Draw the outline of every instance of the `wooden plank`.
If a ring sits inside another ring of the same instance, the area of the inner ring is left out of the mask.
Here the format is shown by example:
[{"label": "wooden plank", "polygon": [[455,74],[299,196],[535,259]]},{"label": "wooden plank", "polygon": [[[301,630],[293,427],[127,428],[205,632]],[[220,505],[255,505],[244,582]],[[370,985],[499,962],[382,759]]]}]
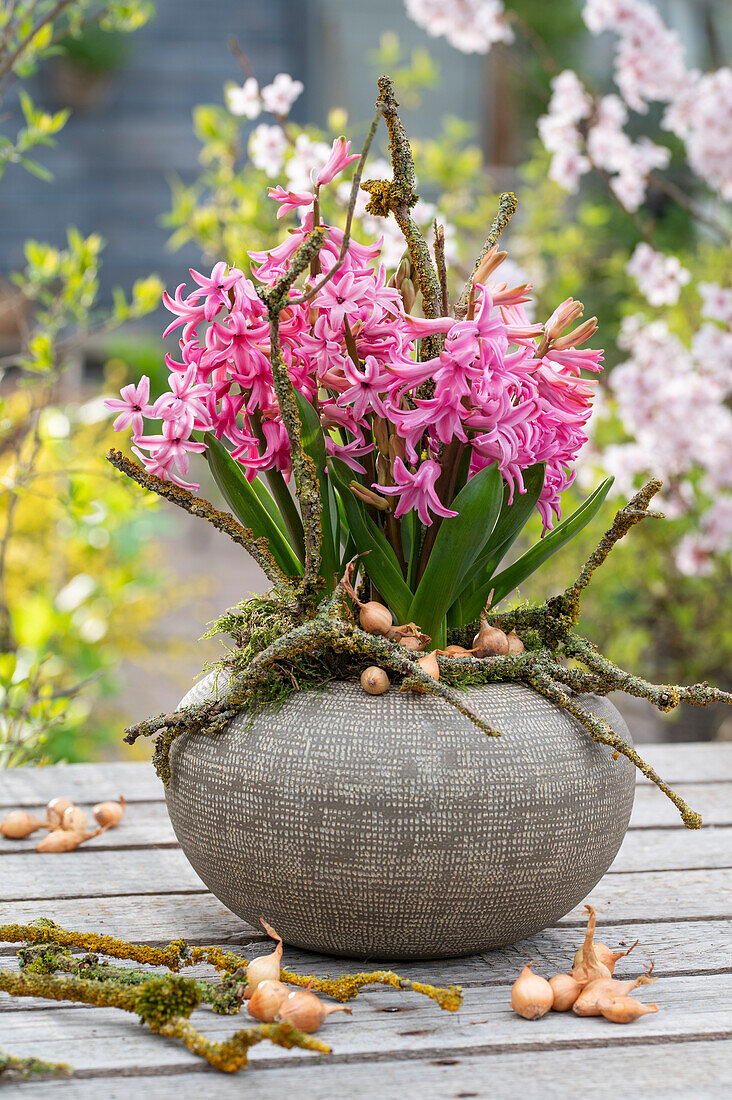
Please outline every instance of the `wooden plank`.
[{"label": "wooden plank", "polygon": [[[86,897],[192,891],[200,892],[206,889],[179,848],[139,848],[126,854],[105,843],[112,830],[71,853],[37,854],[28,841],[14,843],[19,846],[3,853],[0,863],[6,900]],[[620,873],[725,867],[732,862],[732,835],[728,828],[708,828],[700,831],[638,830],[628,834],[608,876]],[[117,831],[121,842],[125,836],[125,823]]]},{"label": "wooden plank", "polygon": [[[88,842],[85,848],[97,850],[121,850],[132,847],[169,847],[178,845],[168,814],[165,802],[133,802],[128,805],[119,827],[112,829]],[[34,850],[36,843],[44,834],[43,829],[22,840],[11,840],[0,836],[0,855]],[[90,826],[96,827],[93,819],[91,805],[81,802],[77,804],[86,812]],[[1,810],[0,817],[7,811]]]},{"label": "wooden plank", "polygon": [[[64,927],[109,934],[122,938],[151,943],[166,943],[183,936],[192,943],[244,943],[252,936],[263,937],[210,894],[194,895],[182,894],[63,900],[0,902],[0,922],[5,923],[27,923],[41,916],[51,918]],[[5,945],[0,945],[1,953]]]},{"label": "wooden plank", "polygon": [[[580,1044],[606,1046],[608,1042],[627,1043],[628,1031],[599,1018],[578,1018],[571,1014],[548,1013],[539,1023],[520,1020],[509,1007],[509,986],[468,987],[459,1014],[444,1013],[431,1001],[388,988],[361,993],[354,1007],[353,1017],[337,1016],[320,1033],[337,1056],[416,1055],[429,1051],[437,1057],[520,1051],[528,1047],[544,1051]],[[112,1010],[75,1007],[65,1009],[51,1008],[42,1012],[20,1011],[3,1015],[3,1044],[18,1056],[34,1056],[56,1061],[66,1060],[82,1072],[121,1071],[179,1067],[196,1063],[194,1057],[173,1041],[158,1038],[139,1026],[137,1019]],[[659,1002],[660,1011],[635,1023],[632,1037],[651,1043],[732,1036],[732,974],[667,978],[641,999]],[[274,1065],[312,1061],[317,1056],[301,1051],[285,1051],[263,1044],[251,1050],[251,1061]],[[197,1010],[193,1020],[209,1037],[223,1039],[244,1021]]]},{"label": "wooden plank", "polygon": [[728,827],[707,827],[700,830],[645,829],[628,832],[619,853],[609,871],[609,875],[621,872],[635,872],[696,869],[701,868],[723,868],[732,865],[732,830]]},{"label": "wooden plank", "polygon": [[[720,782],[719,783],[679,784],[674,788],[678,794],[703,816],[704,826],[732,825],[732,782]],[[643,783],[636,786],[634,806],[630,824],[630,829],[662,827],[675,828],[680,827],[680,817],[677,809],[654,785]]]},{"label": "wooden plank", "polygon": [[[655,743],[637,746],[639,754],[650,763],[666,782],[672,785],[679,784],[713,782],[732,779],[732,742],[689,742],[672,744],[659,744]],[[650,781],[639,775],[639,782],[645,784]]]},{"label": "wooden plank", "polygon": [[[162,895],[153,893],[156,883],[150,882],[145,896],[115,896],[95,898],[6,901],[0,905],[0,918],[4,922],[28,922],[40,916],[48,916],[63,925],[105,931],[152,942],[167,941],[183,935],[195,942],[224,942],[230,938],[250,934],[248,927],[210,894],[177,893]],[[732,918],[732,870],[716,870],[607,875],[585,900],[596,906],[601,919],[608,924],[626,924],[702,920],[723,920]],[[573,926],[584,924],[584,901],[561,920],[559,924]]]},{"label": "wooden plank", "polygon": [[[41,808],[50,798],[61,795],[87,804],[107,798],[115,798],[122,794],[130,801],[161,801],[164,797],[163,787],[149,763],[123,761],[88,764],[55,765],[47,767],[27,767],[0,772],[0,806]],[[695,743],[681,744],[652,744],[638,748],[669,784],[681,784],[732,781],[732,743]],[[639,783],[645,786],[649,782],[639,775]]]},{"label": "wooden plank", "polygon": [[27,807],[39,810],[53,797],[65,797],[86,805],[107,799],[115,799],[122,795],[130,801],[152,800],[159,801],[164,798],[164,790],[151,765],[137,762],[112,762],[89,764],[59,764],[46,767],[29,767],[0,771],[0,807]]},{"label": "wooden plank", "polygon": [[180,849],[142,849],[132,852],[124,859],[115,851],[94,851],[87,845],[71,853],[39,854],[34,851],[3,855],[1,864],[4,894],[7,900],[102,897],[133,894],[137,895],[192,892],[201,893],[206,889]]},{"label": "wooden plank", "polygon": [[[732,969],[732,942],[727,921],[645,925],[600,925],[597,939],[617,949],[629,947],[638,938],[639,944],[628,957],[619,961],[615,976],[622,978],[636,977],[654,960],[656,977],[666,977]],[[579,928],[556,927],[509,946],[479,955],[464,958],[407,963],[399,962],[380,964],[410,979],[438,985],[491,985],[512,983],[525,962],[536,958],[536,972],[547,977],[569,970],[575,952],[582,940],[583,930]],[[287,947],[284,964],[298,973],[331,976],[357,971],[364,963],[309,953]],[[252,958],[269,950],[269,942],[252,942],[252,938],[242,933],[237,942],[228,940],[225,946]],[[17,970],[19,965],[12,944],[2,944],[6,955],[0,964],[3,969]],[[27,1006],[27,1002],[9,998],[0,1001],[0,1011],[12,1011]],[[185,974],[210,975],[211,969],[205,968],[187,968]],[[138,939],[133,929],[110,929]]]},{"label": "wooden plank", "polygon": [[[239,1100],[243,1095],[252,1100],[274,1100],[299,1093],[311,1100],[333,1100],[333,1096],[354,1100],[373,1100],[374,1095],[389,1100],[419,1096],[421,1100],[444,1100],[448,1097],[507,1097],[520,1094],[523,1100],[567,1100],[569,1082],[589,1100],[618,1097],[618,1080],[626,1066],[634,1095],[647,1100],[670,1100],[674,1097],[692,1097],[696,1100],[719,1100],[729,1085],[730,1045],[729,1041],[644,1044],[625,1030],[611,1050],[589,1048],[490,1054],[430,1055],[402,1060],[337,1061],[333,1058],[310,1064],[269,1068],[255,1063],[236,1076],[191,1072],[185,1074],[94,1078],[3,1085],[3,1100],[28,1100],[39,1089],[48,1100],[98,1100],[100,1089],[113,1100],[134,1100],[147,1094],[158,1100]],[[614,1067],[611,1081],[607,1070]]]}]

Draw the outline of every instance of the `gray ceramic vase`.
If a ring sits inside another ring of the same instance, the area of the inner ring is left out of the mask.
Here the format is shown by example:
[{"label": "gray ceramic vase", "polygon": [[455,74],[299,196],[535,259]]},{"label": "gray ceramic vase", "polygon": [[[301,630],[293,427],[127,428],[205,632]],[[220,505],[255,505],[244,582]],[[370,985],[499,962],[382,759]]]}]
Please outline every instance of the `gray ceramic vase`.
[{"label": "gray ceramic vase", "polygon": [[[256,926],[262,914],[291,946],[359,958],[421,959],[472,954],[517,941],[555,922],[586,897],[611,864],[626,833],[634,796],[634,767],[595,742],[577,721],[533,690],[513,683],[470,689],[470,705],[503,733],[491,739],[446,703],[431,696],[391,690],[379,698],[367,694],[355,683],[338,683],[325,692],[295,694],[279,713],[263,713],[250,725],[239,716],[222,732],[183,734],[173,742],[167,803],[173,826],[187,858],[209,889],[233,912]],[[583,701],[628,740],[626,724],[609,700],[589,696]],[[214,692],[212,675],[186,695],[183,704],[202,701]]]}]

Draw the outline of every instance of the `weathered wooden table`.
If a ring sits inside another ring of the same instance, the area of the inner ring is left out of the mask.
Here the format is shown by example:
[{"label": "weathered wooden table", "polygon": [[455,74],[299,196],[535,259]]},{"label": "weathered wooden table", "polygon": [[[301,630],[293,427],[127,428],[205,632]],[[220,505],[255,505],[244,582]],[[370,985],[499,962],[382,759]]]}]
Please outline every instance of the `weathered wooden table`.
[{"label": "weathered wooden table", "polygon": [[[456,1015],[443,1012],[423,996],[382,987],[369,987],[353,1003],[353,1018],[337,1015],[318,1034],[333,1046],[330,1057],[263,1044],[252,1050],[250,1066],[234,1077],[219,1074],[171,1040],[152,1035],[131,1016],[114,1010],[0,997],[0,1044],[13,1054],[71,1063],[77,1073],[69,1080],[0,1084],[3,1098],[159,1098],[288,1097],[296,1090],[311,1100],[335,1097],[572,1097],[724,1097],[732,1094],[732,991],[730,924],[732,909],[732,745],[650,746],[645,754],[704,818],[705,828],[694,834],[683,829],[671,804],[645,780],[638,785],[631,828],[615,864],[589,898],[598,910],[601,940],[611,945],[641,943],[618,967],[618,975],[635,976],[653,958],[658,981],[641,999],[658,1002],[661,1010],[628,1026],[552,1012],[536,1023],[521,1020],[508,1008],[509,988],[524,961],[539,959],[536,970],[548,977],[568,967],[585,923],[581,905],[551,929],[502,951],[452,961],[393,966],[403,975],[442,985],[458,983],[464,987],[464,1005]],[[51,796],[64,795],[83,805],[124,793],[130,804],[122,825],[68,855],[38,855],[33,841],[0,841],[0,923],[26,922],[45,914],[64,926],[99,931],[157,945],[182,936],[194,944],[219,943],[250,954],[262,953],[265,937],[236,918],[206,891],[179,849],[167,817],[160,786],[150,765],[124,763],[28,769],[0,773],[0,815],[17,806],[40,809]],[[285,961],[305,973],[336,974],[360,968],[344,961],[286,950]],[[198,1010],[193,1017],[201,1030],[219,1039],[249,1021]],[[17,966],[11,945],[1,944],[2,966]]]}]

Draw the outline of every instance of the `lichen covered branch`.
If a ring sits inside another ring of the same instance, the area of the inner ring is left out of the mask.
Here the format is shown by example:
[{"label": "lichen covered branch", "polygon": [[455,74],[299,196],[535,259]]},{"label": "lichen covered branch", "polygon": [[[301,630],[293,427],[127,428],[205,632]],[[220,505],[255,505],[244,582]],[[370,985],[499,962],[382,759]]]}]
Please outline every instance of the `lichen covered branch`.
[{"label": "lichen covered branch", "polygon": [[[475,262],[473,274],[477,271],[488,252],[496,245],[501,234],[516,211],[517,207],[517,201],[513,192],[504,192],[499,197],[499,205],[497,214],[490,228],[482,249]],[[455,317],[462,320],[466,315],[468,308],[468,302],[473,282],[473,275],[467,281],[455,306]]]},{"label": "lichen covered branch", "polygon": [[[116,968],[100,962],[99,955],[149,966],[165,967],[175,975],[183,968],[203,964],[209,965],[226,976],[222,982],[214,983],[197,979],[186,979],[187,997],[199,1004],[210,1004],[215,1011],[230,1013],[238,1011],[246,985],[247,958],[215,946],[189,946],[182,938],[162,948],[132,943],[109,936],[65,929],[44,917],[31,924],[0,926],[0,942],[27,944],[18,953],[23,973],[31,978],[63,971],[54,987],[60,995],[54,999],[68,999],[60,994],[77,988],[91,997],[102,996],[91,989],[94,983],[104,983],[129,995],[125,1004],[131,1004],[137,989],[155,975],[133,968]],[[342,1002],[354,999],[365,986],[379,984],[412,991],[430,998],[446,1011],[458,1011],[462,998],[460,987],[453,986],[442,988],[404,978],[392,971],[376,971],[322,978],[312,975],[301,975],[282,966],[279,979],[291,985],[310,988]],[[171,1014],[184,1015],[180,1000],[174,999]],[[68,977],[91,983],[76,987],[62,980]],[[86,952],[82,957],[71,955],[71,947]],[[158,1008],[158,1017],[165,1014]]]},{"label": "lichen covered branch", "polygon": [[148,472],[114,448],[109,450],[106,456],[111,465],[144,488],[155,493],[190,514],[204,519],[247,551],[258,564],[279,594],[288,599],[294,599],[294,589],[291,581],[275,562],[266,539],[256,537],[250,529],[246,528],[231,514],[217,509],[206,500],[171,482],[164,481]]},{"label": "lichen covered branch", "polygon": [[[352,589],[344,582],[308,616],[284,615],[276,600],[257,602],[256,630],[252,631],[245,608],[228,612],[225,629],[243,641],[242,658],[225,663],[228,679],[218,699],[148,720],[127,730],[127,740],[134,741],[139,735],[156,736],[155,766],[164,784],[170,782],[170,746],[179,734],[202,729],[213,735],[242,710],[253,717],[262,707],[283,702],[297,689],[322,687],[332,679],[357,679],[368,664],[384,669],[402,690],[428,692],[458,710],[488,735],[499,736],[501,732],[473,711],[459,688],[495,682],[520,682],[543,694],[578,720],[594,740],[624,755],[678,807],[687,828],[700,826],[701,819],[605,721],[598,718],[582,703],[582,693],[605,695],[616,689],[649,701],[664,712],[683,702],[701,706],[716,702],[732,703],[732,695],[703,683],[687,687],[653,684],[620,669],[573,629],[579,617],[582,593],[615,544],[643,518],[657,516],[647,506],[661,484],[652,480],[621,508],[574,581],[563,592],[537,607],[522,607],[492,616],[492,622],[506,631],[517,631],[525,643],[525,653],[481,659],[439,657],[440,679],[433,678],[418,664],[417,654],[384,637],[366,632],[355,624],[351,607]],[[451,633],[450,641],[471,646],[474,625]],[[579,662],[581,667],[566,664],[567,659]]]},{"label": "lichen covered branch", "polygon": [[[378,107],[385,120],[388,132],[394,180],[365,180],[361,187],[371,195],[367,211],[373,215],[387,217],[392,212],[405,240],[421,294],[424,315],[429,318],[438,318],[442,311],[442,293],[439,278],[431,259],[429,248],[411,214],[411,209],[419,199],[414,189],[416,181],[413,156],[407,135],[398,113],[398,104],[391,79],[387,76],[381,76],[378,81],[379,91]],[[420,355],[423,361],[438,355],[444,343],[444,337],[439,334],[423,338]]]}]

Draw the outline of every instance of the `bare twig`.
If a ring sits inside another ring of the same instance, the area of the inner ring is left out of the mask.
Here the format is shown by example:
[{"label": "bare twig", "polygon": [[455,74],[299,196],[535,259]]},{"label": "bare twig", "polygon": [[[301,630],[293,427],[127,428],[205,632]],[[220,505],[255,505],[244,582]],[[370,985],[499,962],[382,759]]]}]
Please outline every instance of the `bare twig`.
[{"label": "bare twig", "polygon": [[447,273],[445,257],[445,247],[444,226],[438,224],[435,218],[434,227],[434,252],[441,292],[441,308],[443,316],[449,316],[449,303]]}]

